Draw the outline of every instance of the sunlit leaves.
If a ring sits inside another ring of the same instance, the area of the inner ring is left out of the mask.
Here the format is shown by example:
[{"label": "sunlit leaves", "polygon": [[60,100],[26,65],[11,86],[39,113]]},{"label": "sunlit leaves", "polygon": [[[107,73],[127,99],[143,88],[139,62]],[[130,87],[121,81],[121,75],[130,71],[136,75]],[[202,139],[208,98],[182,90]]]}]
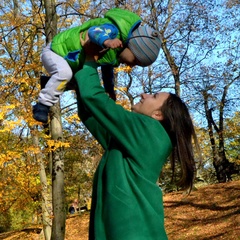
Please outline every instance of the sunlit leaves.
[{"label": "sunlit leaves", "polygon": [[70,147],[70,143],[66,142],[58,141],[50,139],[48,141],[47,139],[47,144],[48,146],[50,151],[55,151],[56,149],[66,147],[64,148],[69,147]]}]

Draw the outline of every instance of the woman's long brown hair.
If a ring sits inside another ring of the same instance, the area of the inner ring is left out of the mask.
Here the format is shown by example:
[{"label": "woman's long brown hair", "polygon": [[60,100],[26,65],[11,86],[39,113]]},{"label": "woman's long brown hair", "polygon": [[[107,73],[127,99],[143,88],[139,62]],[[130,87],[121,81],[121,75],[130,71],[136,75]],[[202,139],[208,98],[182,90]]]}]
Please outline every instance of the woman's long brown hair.
[{"label": "woman's long brown hair", "polygon": [[171,93],[167,99],[164,103],[161,109],[164,119],[160,121],[163,126],[169,135],[173,146],[173,150],[170,158],[173,175],[174,177],[176,164],[177,160],[180,163],[181,173],[178,183],[178,185],[184,189],[192,189],[196,168],[194,157],[193,148],[193,140],[197,148],[199,151],[196,135],[194,128],[193,123],[186,105],[177,95]]}]

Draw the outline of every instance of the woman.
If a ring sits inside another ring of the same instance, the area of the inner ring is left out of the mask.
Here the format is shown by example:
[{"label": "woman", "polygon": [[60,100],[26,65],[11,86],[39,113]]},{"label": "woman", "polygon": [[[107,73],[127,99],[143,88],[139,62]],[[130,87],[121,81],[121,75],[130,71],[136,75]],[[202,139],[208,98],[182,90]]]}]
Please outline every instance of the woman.
[{"label": "woman", "polygon": [[155,95],[142,94],[140,102],[134,105],[131,112],[126,110],[108,97],[101,85],[97,70],[97,65],[92,58],[87,58],[83,68],[75,76],[79,88],[78,97],[79,116],[84,124],[103,147],[105,151],[94,176],[92,201],[89,234],[89,240],[167,240],[164,224],[164,217],[162,192],[156,183],[163,166],[169,156],[173,157],[172,164],[174,170],[174,161],[179,160],[182,176],[179,183],[183,188],[191,188],[193,182],[195,167],[193,155],[192,140],[195,136],[193,125],[188,111],[185,105],[176,95],[164,92],[153,94]]}]

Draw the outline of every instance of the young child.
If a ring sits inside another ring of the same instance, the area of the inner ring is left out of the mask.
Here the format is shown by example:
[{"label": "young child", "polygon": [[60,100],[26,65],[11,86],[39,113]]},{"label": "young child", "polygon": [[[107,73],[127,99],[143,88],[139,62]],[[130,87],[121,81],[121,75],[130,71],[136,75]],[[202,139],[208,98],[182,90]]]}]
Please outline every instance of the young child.
[{"label": "young child", "polygon": [[45,123],[48,121],[48,115],[50,107],[58,101],[66,86],[76,72],[82,68],[86,57],[81,45],[80,34],[85,40],[88,36],[90,40],[102,49],[102,53],[100,58],[96,60],[99,66],[101,66],[102,76],[105,90],[112,99],[116,100],[113,79],[114,81],[113,68],[118,66],[122,63],[132,66],[138,65],[143,67],[150,65],[157,59],[161,45],[161,43],[158,32],[147,26],[140,26],[141,20],[139,16],[127,10],[123,10],[118,8],[114,8],[106,12],[103,18],[92,19],[79,26],[67,30],[56,35],[50,44],[44,48],[42,55],[42,64],[51,76],[45,87],[40,92],[37,104],[33,108],[33,118],[38,121]]}]

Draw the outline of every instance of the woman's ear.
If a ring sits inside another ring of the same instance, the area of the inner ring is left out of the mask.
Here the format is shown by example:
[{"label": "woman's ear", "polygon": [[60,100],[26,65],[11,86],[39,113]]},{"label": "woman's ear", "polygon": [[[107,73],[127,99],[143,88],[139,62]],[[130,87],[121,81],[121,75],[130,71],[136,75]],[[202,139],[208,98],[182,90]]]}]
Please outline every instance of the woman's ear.
[{"label": "woman's ear", "polygon": [[160,110],[157,110],[153,111],[153,112],[151,116],[153,118],[159,121],[162,120],[163,120],[163,116],[161,111]]}]

